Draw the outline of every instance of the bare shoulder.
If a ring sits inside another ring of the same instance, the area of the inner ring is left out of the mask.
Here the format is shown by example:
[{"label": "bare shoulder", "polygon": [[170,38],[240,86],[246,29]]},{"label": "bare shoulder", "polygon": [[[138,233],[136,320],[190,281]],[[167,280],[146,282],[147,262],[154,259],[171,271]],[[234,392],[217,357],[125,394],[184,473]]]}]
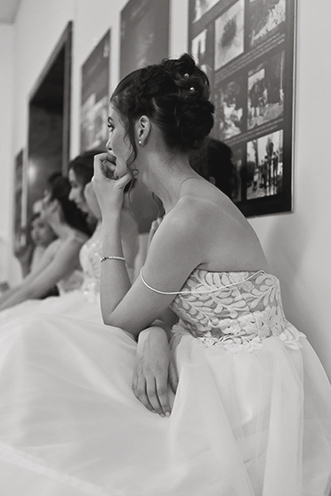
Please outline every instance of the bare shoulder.
[{"label": "bare shoulder", "polygon": [[211,225],[215,228],[215,226],[221,228],[228,219],[232,219],[238,217],[238,221],[242,215],[228,197],[219,191],[215,194],[213,189],[206,191],[202,191],[198,193],[185,195],[180,199],[172,210],[168,214],[165,219],[169,225],[180,230],[184,228],[199,231],[204,231],[209,229]]},{"label": "bare shoulder", "polygon": [[253,270],[267,267],[267,263],[259,240],[250,223],[228,197],[212,186],[211,188],[202,188],[191,195],[184,195],[169,214],[169,221],[176,226],[177,232],[185,234],[191,248],[199,249],[202,261],[200,266],[209,270]]},{"label": "bare shoulder", "polygon": [[55,239],[57,240],[52,241],[46,248],[44,252],[44,257],[45,255],[47,256],[52,257],[56,254],[59,249],[61,245],[61,243],[60,239]]},{"label": "bare shoulder", "polygon": [[61,243],[60,250],[63,251],[70,250],[75,251],[80,250],[83,244],[87,241],[88,237],[82,234],[83,235],[78,234],[80,235],[73,234],[73,235],[68,236],[68,238]]}]

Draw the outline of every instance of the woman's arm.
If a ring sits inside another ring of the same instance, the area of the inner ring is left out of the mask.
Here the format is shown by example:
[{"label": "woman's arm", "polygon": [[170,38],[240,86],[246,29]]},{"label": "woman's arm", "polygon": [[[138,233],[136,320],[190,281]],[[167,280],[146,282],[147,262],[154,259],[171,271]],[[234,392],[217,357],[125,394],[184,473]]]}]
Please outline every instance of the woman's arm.
[{"label": "woman's arm", "polygon": [[145,281],[153,288],[161,291],[153,291],[144,284],[141,278],[137,278],[132,288],[125,265],[121,259],[108,257],[123,257],[123,253],[120,232],[120,212],[122,207],[124,187],[131,177],[129,173],[117,180],[105,178],[101,170],[101,162],[107,158],[107,153],[95,157],[95,169],[93,183],[102,213],[102,236],[103,242],[102,255],[105,259],[101,264],[101,307],[103,319],[106,324],[122,328],[136,336],[144,329],[152,325],[155,320],[166,310],[193,270],[199,265],[206,262],[206,244],[211,243],[205,231],[210,227],[209,212],[204,206],[197,206],[195,201],[188,199],[180,200],[168,215],[164,219],[152,240],[143,271]]},{"label": "woman's arm", "polygon": [[80,249],[82,245],[81,241],[74,239],[70,239],[62,245],[55,253],[53,257],[45,267],[45,263],[50,259],[47,258],[34,274],[30,274],[10,297],[0,303],[0,310],[5,309],[29,299],[36,299],[42,296],[62,279],[75,269],[77,262]]},{"label": "woman's arm", "polygon": [[[166,310],[193,270],[203,262],[203,238],[196,234],[202,229],[192,215],[190,220],[185,212],[179,209],[163,221],[152,241],[143,270],[143,276],[148,285],[160,292],[156,292],[146,287],[141,278],[136,280],[131,289],[124,262],[115,259],[105,260],[101,265],[101,306],[104,323],[122,328],[137,336],[141,330],[150,326]],[[119,220],[108,218],[103,227],[103,255],[123,255],[119,241]]]},{"label": "woman's arm", "polygon": [[[37,267],[36,267],[28,274],[20,285],[12,288],[2,295],[0,299],[0,309],[8,308],[5,304],[9,299],[16,298],[16,294],[20,293],[23,285],[27,285],[39,274],[48,267],[51,263],[57,251],[59,244],[58,240],[55,240],[47,247]],[[13,305],[8,305],[8,307],[11,306]]]},{"label": "woman's arm", "polygon": [[31,269],[33,254],[35,250],[35,246],[32,242],[26,245],[27,246],[22,247],[15,252],[15,256],[19,261],[21,266],[22,274],[23,278],[25,278],[29,273]]},{"label": "woman's arm", "polygon": [[142,331],[139,335],[135,366],[133,377],[133,390],[135,395],[144,405],[149,410],[163,417],[170,415],[172,399],[176,391],[178,383],[178,374],[173,360],[168,342],[168,333],[162,324],[156,321],[154,325]]}]

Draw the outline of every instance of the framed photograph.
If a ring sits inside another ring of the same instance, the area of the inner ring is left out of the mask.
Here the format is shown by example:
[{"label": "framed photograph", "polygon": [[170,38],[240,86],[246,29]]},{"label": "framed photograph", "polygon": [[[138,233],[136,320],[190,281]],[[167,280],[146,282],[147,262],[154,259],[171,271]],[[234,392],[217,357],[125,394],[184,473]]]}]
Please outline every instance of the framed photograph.
[{"label": "framed photograph", "polygon": [[19,251],[20,248],[26,244],[26,221],[24,213],[25,208],[24,203],[26,196],[24,189],[24,151],[23,149],[15,156],[14,169],[14,214],[13,231],[14,242],[13,244],[15,253]]},{"label": "framed photograph", "polygon": [[121,79],[126,75],[134,70],[154,63],[158,63],[164,58],[168,56],[169,50],[169,0],[130,0],[121,12],[121,34],[120,57],[120,75]]},{"label": "framed photograph", "polygon": [[80,148],[81,152],[92,149],[105,148],[107,140],[108,134],[107,120],[109,107],[110,61],[110,29],[99,42],[82,66],[81,116],[80,135]]},{"label": "framed photograph", "polygon": [[252,216],[291,211],[293,203],[292,194],[293,111],[295,22],[296,0],[189,0],[189,43],[190,51],[199,65],[208,75],[211,85],[211,97],[215,104],[215,123],[212,133],[213,137],[226,143],[232,149],[233,161],[239,176],[240,191],[234,191],[232,199],[246,216]]}]

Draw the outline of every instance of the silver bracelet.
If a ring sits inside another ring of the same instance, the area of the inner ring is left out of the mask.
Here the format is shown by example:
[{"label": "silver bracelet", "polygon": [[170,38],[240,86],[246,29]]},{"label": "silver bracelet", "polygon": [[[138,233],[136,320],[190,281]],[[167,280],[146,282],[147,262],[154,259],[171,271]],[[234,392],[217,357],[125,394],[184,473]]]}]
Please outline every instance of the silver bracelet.
[{"label": "silver bracelet", "polygon": [[106,260],[117,260],[124,261],[125,263],[125,258],[120,256],[104,256],[100,258],[100,262],[102,262]]}]

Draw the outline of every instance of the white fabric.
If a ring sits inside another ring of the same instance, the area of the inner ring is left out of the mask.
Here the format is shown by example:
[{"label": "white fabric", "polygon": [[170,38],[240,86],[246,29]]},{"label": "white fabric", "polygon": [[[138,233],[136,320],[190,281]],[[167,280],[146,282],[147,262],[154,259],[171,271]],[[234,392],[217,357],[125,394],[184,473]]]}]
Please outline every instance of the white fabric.
[{"label": "white fabric", "polygon": [[[172,305],[180,318],[171,343],[180,378],[177,394],[173,399],[173,410],[170,418],[162,418],[150,412],[135,398],[131,387],[136,345],[132,337],[120,329],[106,326],[86,316],[88,304],[78,310],[46,312],[20,310],[16,318],[12,315],[2,319],[0,338],[0,487],[5,496],[328,496],[331,477],[331,388],[320,362],[304,336],[286,321],[282,311],[278,280],[269,274],[258,275],[246,283],[247,273],[212,273],[194,270],[183,289],[211,288],[218,283],[221,292],[207,295],[204,301],[195,294],[178,295]],[[232,282],[238,282],[230,289],[221,287]]]}]

